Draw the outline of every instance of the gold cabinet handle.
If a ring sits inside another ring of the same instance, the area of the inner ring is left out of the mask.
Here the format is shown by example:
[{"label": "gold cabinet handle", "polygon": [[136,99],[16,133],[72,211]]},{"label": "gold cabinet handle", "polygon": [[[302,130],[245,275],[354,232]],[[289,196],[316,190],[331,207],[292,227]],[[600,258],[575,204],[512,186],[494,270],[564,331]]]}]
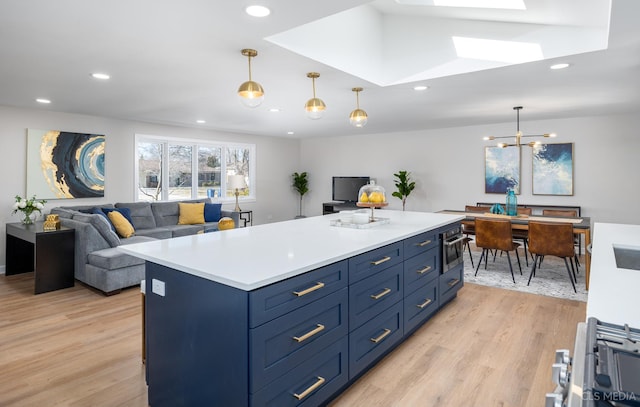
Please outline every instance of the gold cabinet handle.
[{"label": "gold cabinet handle", "polygon": [[293,294],[299,297],[305,295],[322,288],[326,285],[320,281],[313,286],[301,291],[294,291]]},{"label": "gold cabinet handle", "polygon": [[460,281],[459,279],[455,279],[451,281],[448,284],[449,287],[452,287],[459,283]]},{"label": "gold cabinet handle", "polygon": [[381,259],[376,261],[372,261],[371,264],[376,266],[383,263],[388,261],[392,259],[391,258],[390,256],[385,256],[385,257]]},{"label": "gold cabinet handle", "polygon": [[423,242],[417,244],[417,246],[422,247],[427,245],[431,243],[433,241],[431,240],[427,240]]},{"label": "gold cabinet handle", "polygon": [[387,336],[391,333],[391,330],[385,328],[383,333],[377,337],[375,338],[370,338],[370,339],[373,343],[377,343],[381,341]]},{"label": "gold cabinet handle", "polygon": [[424,303],[420,304],[417,304],[416,306],[421,309],[425,308],[425,307],[431,303],[432,303],[432,299],[427,299]]},{"label": "gold cabinet handle", "polygon": [[390,293],[391,291],[391,289],[389,288],[385,288],[383,291],[378,294],[372,294],[370,297],[375,300],[377,300]]},{"label": "gold cabinet handle", "polygon": [[420,270],[417,270],[417,273],[420,274],[424,274],[424,273],[429,271],[433,268],[431,266],[427,266]]},{"label": "gold cabinet handle", "polygon": [[309,338],[315,335],[325,329],[325,326],[321,324],[317,324],[317,327],[303,335],[299,337],[294,336],[293,339],[299,343],[304,341]]},{"label": "gold cabinet handle", "polygon": [[317,381],[300,394],[294,393],[293,395],[297,400],[301,400],[323,384],[325,383],[325,379],[323,377],[317,376]]}]

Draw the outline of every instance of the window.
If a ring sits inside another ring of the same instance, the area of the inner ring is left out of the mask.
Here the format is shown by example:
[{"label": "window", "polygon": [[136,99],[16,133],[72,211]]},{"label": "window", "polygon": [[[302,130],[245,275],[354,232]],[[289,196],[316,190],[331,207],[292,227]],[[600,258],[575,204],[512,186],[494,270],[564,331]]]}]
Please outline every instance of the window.
[{"label": "window", "polygon": [[247,144],[235,144],[219,142],[210,142],[151,136],[136,135],[137,160],[136,165],[136,200],[143,201],[178,200],[209,197],[219,202],[235,202],[235,188],[238,187],[239,199],[245,201],[255,199],[255,145]]}]

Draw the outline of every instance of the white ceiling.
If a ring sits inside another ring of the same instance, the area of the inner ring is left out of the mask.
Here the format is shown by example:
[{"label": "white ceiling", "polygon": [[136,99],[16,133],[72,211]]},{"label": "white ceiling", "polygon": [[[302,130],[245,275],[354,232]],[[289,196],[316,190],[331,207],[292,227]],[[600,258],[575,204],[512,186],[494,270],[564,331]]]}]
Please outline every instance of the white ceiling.
[{"label": "white ceiling", "polygon": [[[148,122],[262,135],[298,138],[405,131],[514,121],[513,106],[523,105],[522,121],[568,117],[640,111],[640,24],[640,1],[634,0],[603,0],[525,0],[528,10],[485,10],[406,5],[433,0],[325,0],[318,2],[291,0],[239,0],[229,1],[193,0],[148,0],[100,2],[95,0],[3,0],[0,5],[0,104]],[[540,43],[546,59],[508,66],[501,63],[464,59],[452,55],[451,35]],[[252,62],[253,79],[265,87],[265,103],[254,109],[243,108],[234,92],[248,78],[247,61],[239,50],[252,47],[260,53]],[[312,71],[322,74],[316,81],[317,96],[327,103],[327,112],[321,120],[306,119],[302,105],[312,96],[311,80],[305,74]],[[356,107],[352,87],[361,86],[360,105],[369,115],[369,123],[361,130],[348,125],[348,114]],[[243,9],[252,3],[269,6],[272,15],[263,19],[247,16]],[[92,72],[106,72],[113,78],[100,82],[88,76]],[[569,62],[571,68],[555,71],[547,69],[554,62]],[[429,85],[427,92],[412,91],[415,84]],[[37,97],[52,99],[48,106],[35,103]],[[282,109],[277,114],[269,111],[270,107]]]}]

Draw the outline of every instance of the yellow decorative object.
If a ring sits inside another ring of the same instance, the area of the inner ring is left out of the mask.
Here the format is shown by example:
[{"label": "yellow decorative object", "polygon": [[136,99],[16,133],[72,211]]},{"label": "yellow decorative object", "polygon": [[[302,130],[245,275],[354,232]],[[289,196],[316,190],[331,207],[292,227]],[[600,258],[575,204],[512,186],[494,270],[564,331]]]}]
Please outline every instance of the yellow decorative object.
[{"label": "yellow decorative object", "polygon": [[234,229],[235,227],[235,223],[233,219],[229,217],[223,217],[219,220],[218,224],[218,228],[221,232],[223,230]]},{"label": "yellow decorative object", "polygon": [[123,238],[127,238],[131,237],[135,233],[135,229],[127,219],[120,213],[116,211],[110,211],[107,215],[109,219],[115,228],[118,235]]},{"label": "yellow decorative object", "polygon": [[366,192],[362,192],[362,193],[359,198],[359,202],[361,202],[365,203],[369,202],[369,198]]},{"label": "yellow decorative object", "polygon": [[205,223],[204,214],[204,210],[205,202],[201,203],[179,203],[179,217],[178,224],[184,225],[203,224]]},{"label": "yellow decorative object", "polygon": [[43,226],[43,230],[59,230],[61,225],[59,219],[59,215],[55,214],[50,214],[46,216],[46,219]]}]

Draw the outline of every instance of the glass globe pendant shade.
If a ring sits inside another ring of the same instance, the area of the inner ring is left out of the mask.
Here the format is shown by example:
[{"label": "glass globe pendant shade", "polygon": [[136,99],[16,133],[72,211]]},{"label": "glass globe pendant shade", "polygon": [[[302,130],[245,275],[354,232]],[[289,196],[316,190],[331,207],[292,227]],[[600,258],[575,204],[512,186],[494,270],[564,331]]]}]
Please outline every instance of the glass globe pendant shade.
[{"label": "glass globe pendant shade", "polygon": [[325,103],[320,99],[315,97],[308,100],[305,105],[305,109],[307,117],[314,120],[321,118],[323,114],[326,109]]},{"label": "glass globe pendant shade", "polygon": [[247,81],[242,83],[238,89],[238,95],[242,104],[247,107],[252,108],[259,106],[263,102],[264,98],[264,91],[261,85],[254,81]]},{"label": "glass globe pendant shade", "polygon": [[356,110],[352,111],[349,118],[350,124],[356,127],[360,128],[366,125],[368,118],[367,114],[364,110],[360,109],[354,109]]}]

